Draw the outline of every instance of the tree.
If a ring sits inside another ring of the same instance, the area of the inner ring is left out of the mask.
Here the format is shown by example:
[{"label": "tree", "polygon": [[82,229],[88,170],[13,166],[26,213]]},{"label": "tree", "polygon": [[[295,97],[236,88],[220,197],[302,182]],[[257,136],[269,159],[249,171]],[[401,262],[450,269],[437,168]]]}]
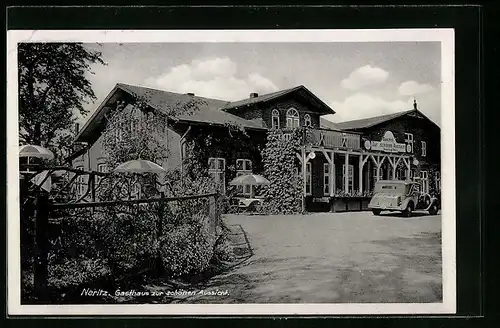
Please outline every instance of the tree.
[{"label": "tree", "polygon": [[71,135],[71,128],[76,120],[76,113],[83,115],[88,114],[82,104],[95,101],[96,97],[86,74],[91,73],[91,65],[96,63],[105,65],[100,52],[88,50],[80,43],[22,43],[18,45],[19,103],[20,131],[19,133],[20,142],[24,144],[29,143],[51,148],[61,142],[67,141],[68,135]]}]

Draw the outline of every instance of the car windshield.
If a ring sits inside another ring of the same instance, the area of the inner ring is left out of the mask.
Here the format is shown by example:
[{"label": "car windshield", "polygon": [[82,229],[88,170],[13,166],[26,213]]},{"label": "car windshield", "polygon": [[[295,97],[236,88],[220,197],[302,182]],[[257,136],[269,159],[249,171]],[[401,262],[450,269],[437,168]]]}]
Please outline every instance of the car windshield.
[{"label": "car windshield", "polygon": [[375,192],[379,193],[382,192],[386,192],[395,193],[393,192],[402,193],[406,193],[408,189],[406,188],[410,186],[407,186],[403,183],[380,182],[379,183],[378,181],[375,185]]}]

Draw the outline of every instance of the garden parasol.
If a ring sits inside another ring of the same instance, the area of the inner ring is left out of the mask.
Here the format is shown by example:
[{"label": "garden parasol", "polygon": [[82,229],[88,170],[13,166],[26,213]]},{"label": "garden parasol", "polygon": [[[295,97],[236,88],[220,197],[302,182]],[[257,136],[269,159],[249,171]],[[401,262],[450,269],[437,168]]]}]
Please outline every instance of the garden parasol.
[{"label": "garden parasol", "polygon": [[166,172],[164,168],[157,164],[147,160],[143,160],[137,159],[139,160],[132,160],[119,165],[112,171],[123,173],[154,173],[158,174]]},{"label": "garden parasol", "polygon": [[54,157],[53,153],[48,149],[37,145],[24,145],[20,147],[19,152],[19,157],[32,157],[46,159],[53,159]]},{"label": "garden parasol", "polygon": [[[246,174],[248,175],[243,175],[235,178],[228,184],[233,185],[252,185],[250,186],[259,185],[266,185],[270,184],[269,180],[268,180],[264,177],[260,175],[252,174]],[[252,192],[251,193],[251,198],[253,198],[253,188],[251,188]]]}]

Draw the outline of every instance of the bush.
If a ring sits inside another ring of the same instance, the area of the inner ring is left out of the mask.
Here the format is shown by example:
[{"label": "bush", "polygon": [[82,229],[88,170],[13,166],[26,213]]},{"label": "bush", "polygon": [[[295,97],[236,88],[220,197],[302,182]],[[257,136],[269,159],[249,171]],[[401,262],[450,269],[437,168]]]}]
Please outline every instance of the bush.
[{"label": "bush", "polygon": [[163,265],[165,269],[171,276],[176,277],[196,274],[202,272],[208,268],[213,255],[213,238],[204,224],[198,223],[191,223],[178,226],[167,232],[165,236],[160,239],[161,246],[160,251]]},{"label": "bush", "polygon": [[221,235],[220,235],[215,245],[214,250],[214,258],[219,261],[224,262],[231,262],[235,260],[235,256],[233,247],[230,241],[227,236],[228,235],[223,234]]},{"label": "bush", "polygon": [[57,289],[61,288],[76,287],[88,282],[92,282],[107,276],[111,273],[105,260],[97,259],[91,259],[85,258],[75,259],[77,258],[67,260],[62,263],[49,266],[49,285]]}]

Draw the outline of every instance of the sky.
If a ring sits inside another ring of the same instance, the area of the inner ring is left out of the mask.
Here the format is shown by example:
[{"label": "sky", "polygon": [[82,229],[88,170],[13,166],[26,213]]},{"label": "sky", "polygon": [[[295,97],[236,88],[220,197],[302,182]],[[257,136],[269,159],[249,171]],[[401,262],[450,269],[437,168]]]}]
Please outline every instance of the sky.
[{"label": "sky", "polygon": [[337,112],[324,117],[334,122],[339,122],[370,117],[403,111],[413,108],[413,98],[417,101],[419,110],[439,125],[441,116],[441,50],[439,42],[374,42],[288,43],[160,43],[84,44],[87,48],[102,52],[102,58],[108,65],[93,65],[89,77],[98,101],[85,106],[91,113],[79,121],[84,122],[103,100],[118,82],[149,87],[174,92],[185,93],[192,92],[199,96],[230,101],[248,98],[251,92],[263,94],[297,86],[302,84]]}]

